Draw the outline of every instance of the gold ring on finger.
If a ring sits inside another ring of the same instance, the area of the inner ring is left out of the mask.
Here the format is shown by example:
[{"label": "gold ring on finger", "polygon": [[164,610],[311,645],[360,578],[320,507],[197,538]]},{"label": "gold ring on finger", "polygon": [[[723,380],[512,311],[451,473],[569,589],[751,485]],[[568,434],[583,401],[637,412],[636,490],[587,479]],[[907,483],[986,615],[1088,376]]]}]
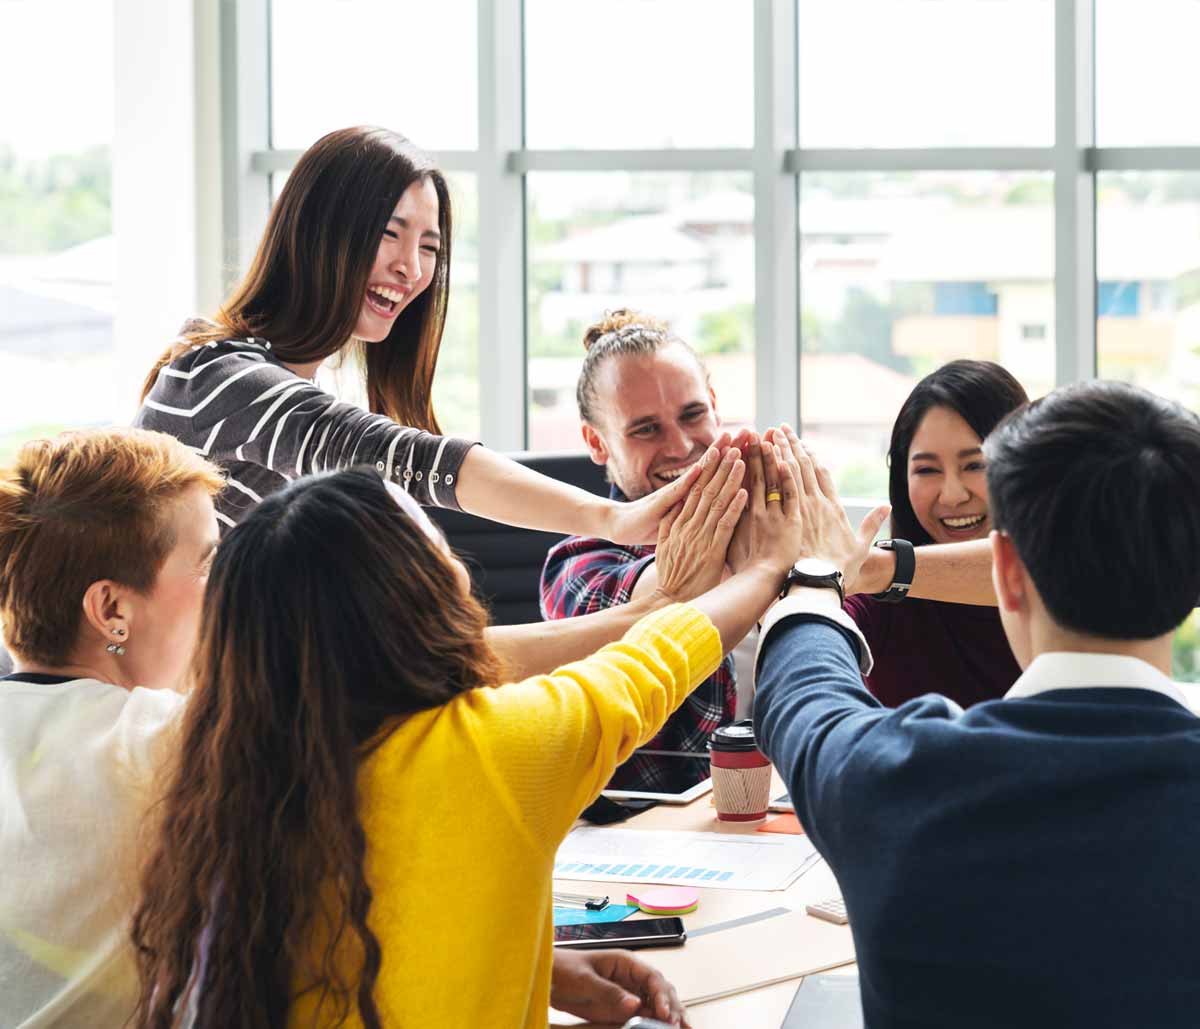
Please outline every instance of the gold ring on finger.
[{"label": "gold ring on finger", "polygon": [[773,489],[768,491],[765,498],[767,503],[776,502],[782,502],[782,495],[779,489]]}]

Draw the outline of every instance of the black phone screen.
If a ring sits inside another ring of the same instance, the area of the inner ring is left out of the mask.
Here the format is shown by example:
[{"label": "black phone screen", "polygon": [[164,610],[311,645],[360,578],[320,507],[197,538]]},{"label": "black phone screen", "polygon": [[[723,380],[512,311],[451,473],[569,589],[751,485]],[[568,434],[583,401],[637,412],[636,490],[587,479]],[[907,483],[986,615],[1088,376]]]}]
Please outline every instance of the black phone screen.
[{"label": "black phone screen", "polygon": [[657,918],[605,923],[592,923],[554,927],[554,942],[556,946],[579,947],[620,947],[631,948],[668,945],[683,942],[686,937],[682,919],[678,917]]}]

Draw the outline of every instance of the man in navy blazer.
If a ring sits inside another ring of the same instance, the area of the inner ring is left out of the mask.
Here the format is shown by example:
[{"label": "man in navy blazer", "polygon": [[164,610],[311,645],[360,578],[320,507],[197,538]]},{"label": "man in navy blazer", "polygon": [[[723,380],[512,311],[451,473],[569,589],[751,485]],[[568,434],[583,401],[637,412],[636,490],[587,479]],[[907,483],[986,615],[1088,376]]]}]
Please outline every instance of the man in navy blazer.
[{"label": "man in navy blazer", "polygon": [[846,523],[829,480],[801,442],[788,435],[799,468],[799,516],[791,527],[805,562],[764,621],[758,660],[756,724],[762,746],[788,784],[800,819],[841,884],[857,948],[864,1015],[868,1029],[920,1027],[1155,1027],[1200,1027],[1200,722],[1170,677],[1173,632],[1200,598],[1200,420],[1173,403],[1125,384],[1096,382],[1059,389],[1010,416],[985,442],[992,531],[993,581],[1005,630],[1023,673],[1005,697],[963,711],[928,682],[928,693],[895,709],[884,709],[862,685],[871,659],[865,643],[841,608],[835,571],[853,576],[865,546]]}]

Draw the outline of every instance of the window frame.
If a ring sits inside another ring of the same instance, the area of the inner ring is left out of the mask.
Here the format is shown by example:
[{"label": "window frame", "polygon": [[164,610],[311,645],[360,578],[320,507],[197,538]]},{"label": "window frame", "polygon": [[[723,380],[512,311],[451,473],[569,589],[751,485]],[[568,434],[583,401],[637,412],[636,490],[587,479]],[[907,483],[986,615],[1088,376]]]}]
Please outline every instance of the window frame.
[{"label": "window frame", "polygon": [[[479,194],[479,371],[481,439],[498,450],[523,450],[527,444],[527,304],[526,177],[531,172],[747,171],[754,191],[756,420],[761,425],[804,422],[800,402],[800,180],[808,172],[998,171],[1050,172],[1054,183],[1055,383],[1060,385],[1097,376],[1096,185],[1102,171],[1200,171],[1200,146],[1097,147],[1095,140],[1095,0],[1054,0],[1054,73],[1055,141],[1050,147],[802,148],[798,145],[799,74],[797,36],[798,0],[752,0],[754,55],[754,145],[749,149],[530,150],[524,141],[524,0],[478,0],[478,149],[434,152],[442,169],[477,175]],[[244,268],[268,214],[270,173],[290,169],[302,152],[270,147],[269,0],[224,0],[221,10],[223,242],[226,269]]]}]

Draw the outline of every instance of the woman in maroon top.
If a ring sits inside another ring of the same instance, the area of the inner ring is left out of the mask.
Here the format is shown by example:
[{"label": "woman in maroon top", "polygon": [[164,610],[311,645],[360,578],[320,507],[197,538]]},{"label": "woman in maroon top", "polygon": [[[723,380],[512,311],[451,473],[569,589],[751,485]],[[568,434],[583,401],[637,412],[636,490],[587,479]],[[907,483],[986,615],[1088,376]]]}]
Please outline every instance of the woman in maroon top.
[{"label": "woman in maroon top", "polygon": [[[1026,393],[1012,375],[995,362],[959,360],[948,363],[920,381],[904,403],[894,424],[888,453],[892,535],[918,546],[986,538],[991,529],[982,441],[1005,415],[1028,401]],[[845,606],[867,638],[876,663],[866,681],[869,689],[883,703],[893,707],[928,692],[944,694],[964,706],[1003,696],[1020,673],[994,608],[908,598],[894,604],[868,594],[848,596]]]}]

